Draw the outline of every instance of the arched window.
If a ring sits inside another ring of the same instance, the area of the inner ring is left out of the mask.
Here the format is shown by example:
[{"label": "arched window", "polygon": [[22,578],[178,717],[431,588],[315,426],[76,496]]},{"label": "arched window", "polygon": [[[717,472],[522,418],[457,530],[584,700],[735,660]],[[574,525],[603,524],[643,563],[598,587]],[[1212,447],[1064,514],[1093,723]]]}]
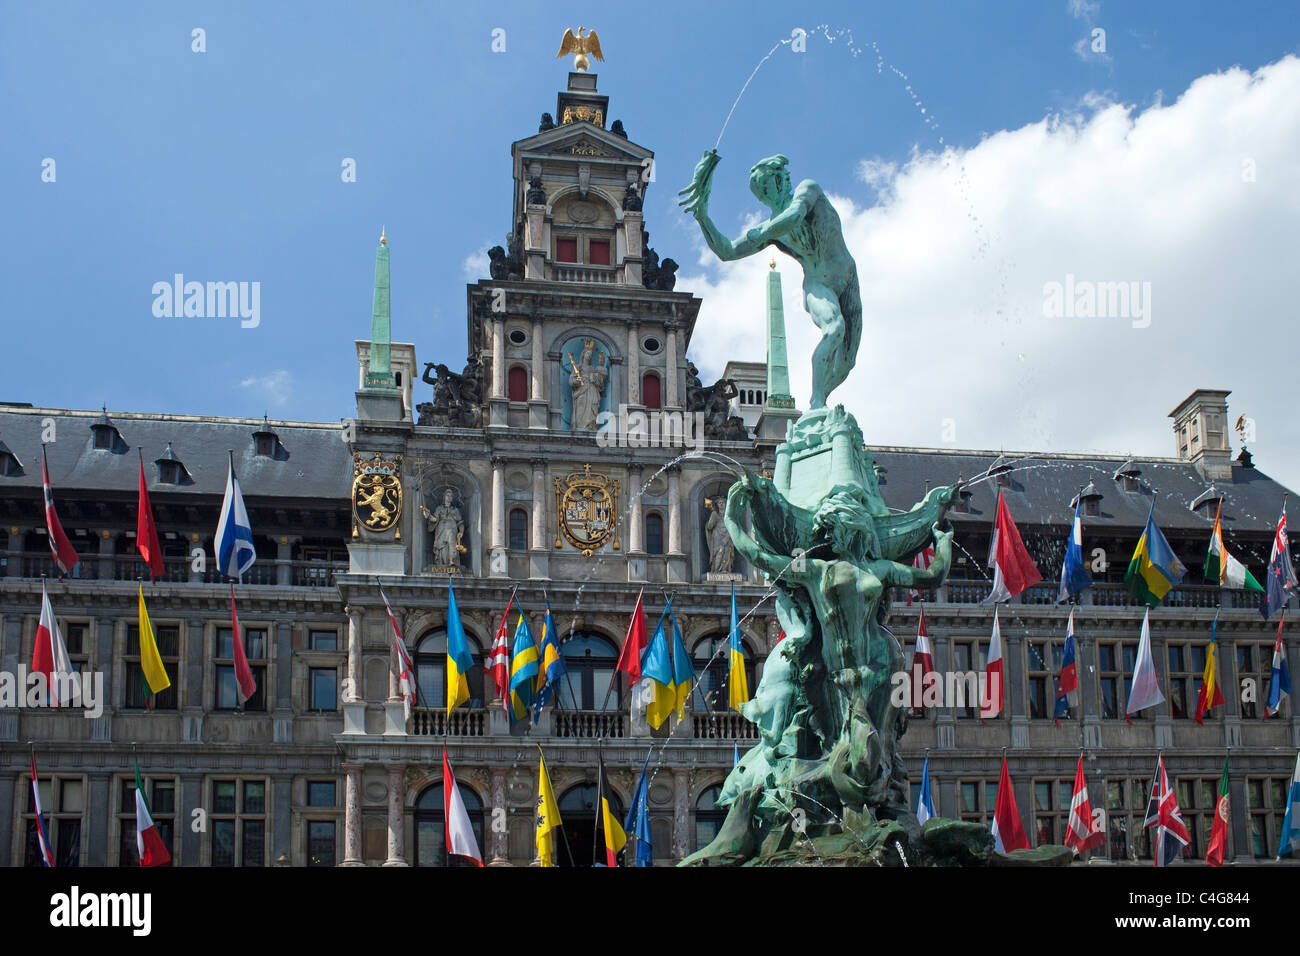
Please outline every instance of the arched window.
[{"label": "arched window", "polygon": [[508,400],[518,402],[526,402],[529,397],[529,386],[527,369],[522,366],[511,366],[508,375]]},{"label": "arched window", "polygon": [[[692,709],[697,713],[729,710],[729,681],[730,663],[729,638],[727,633],[719,632],[701,639],[695,646],[692,657],[695,670],[699,678],[693,693]],[[752,656],[742,640],[742,652],[745,659],[745,669],[747,688],[751,698],[755,687]]]},{"label": "arched window", "polygon": [[662,516],[655,512],[648,512],[645,517],[645,545],[647,553],[657,555],[664,553],[663,532],[663,521]]},{"label": "arched window", "polygon": [[661,385],[659,376],[652,372],[646,372],[642,379],[642,403],[648,409],[656,410],[662,408]]},{"label": "arched window", "polygon": [[[445,630],[440,629],[429,633],[421,639],[414,657],[421,705],[433,708],[446,708],[446,676],[447,636]],[[473,662],[468,675],[470,694],[468,706],[476,708],[484,706],[483,652],[475,638],[467,634],[467,641]]]},{"label": "arched window", "polygon": [[567,674],[559,678],[557,694],[559,707],[564,710],[576,710],[593,711],[601,709],[615,711],[620,710],[621,685],[615,679],[611,693],[610,687],[618,654],[617,647],[613,642],[598,634],[577,632],[570,638],[561,633],[561,647],[565,660]]},{"label": "arched window", "polygon": [[[445,845],[444,798],[443,782],[439,781],[425,789],[418,798],[414,811],[415,833],[415,865],[424,867],[459,866],[477,866],[471,859],[458,855],[448,856]],[[477,793],[465,785],[458,783],[458,788],[473,829],[480,854],[484,851],[484,821],[483,804]]]},{"label": "arched window", "polygon": [[[599,797],[596,784],[581,784],[566,790],[559,798],[558,803],[565,837],[559,840],[555,850],[555,863],[560,866],[591,867],[595,861],[605,862],[604,834],[602,829],[599,846],[596,841],[595,825]],[[617,794],[611,788],[610,793],[613,814],[621,825],[624,819],[623,805]]]},{"label": "arched window", "polygon": [[716,806],[716,800],[720,797],[722,788],[719,783],[704,789],[696,800],[695,850],[705,847],[716,837],[727,814],[727,810]]},{"label": "arched window", "polygon": [[524,509],[516,508],[509,511],[508,522],[508,545],[510,549],[519,550],[526,550],[528,546],[528,514]]}]

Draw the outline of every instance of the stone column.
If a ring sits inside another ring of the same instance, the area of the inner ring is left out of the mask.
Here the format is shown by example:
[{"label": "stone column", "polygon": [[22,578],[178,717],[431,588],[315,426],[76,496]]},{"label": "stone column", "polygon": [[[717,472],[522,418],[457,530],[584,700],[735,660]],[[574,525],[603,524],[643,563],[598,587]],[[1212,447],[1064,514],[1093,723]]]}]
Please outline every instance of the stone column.
[{"label": "stone column", "polygon": [[495,313],[492,319],[492,379],[490,385],[489,397],[493,399],[506,399],[505,360],[505,348],[506,344],[505,331],[505,316],[500,313]]},{"label": "stone column", "polygon": [[682,513],[680,495],[680,475],[681,469],[679,465],[672,465],[667,469],[668,479],[669,512],[668,531],[668,546],[667,550],[669,554],[682,554]]},{"label": "stone column", "polygon": [[343,866],[361,866],[365,864],[362,855],[361,811],[360,805],[361,764],[343,764],[341,768],[346,773],[345,796],[345,819],[344,836],[345,852]]},{"label": "stone column", "polygon": [[673,860],[679,861],[689,854],[689,830],[692,822],[689,812],[689,772],[684,769],[673,769],[674,791]]},{"label": "stone column", "polygon": [[665,356],[664,408],[669,409],[675,409],[679,407],[678,387],[678,353],[677,324],[675,320],[667,320],[665,324],[666,337]]},{"label": "stone column", "polygon": [[291,694],[292,660],[292,626],[288,623],[278,623],[276,627],[276,658],[272,665],[275,669],[276,678],[275,711],[287,713],[292,711]]},{"label": "stone column", "polygon": [[185,808],[185,814],[178,814],[177,823],[174,832],[173,853],[175,853],[175,840],[179,837],[181,854],[174,862],[178,865],[198,866],[202,859],[202,834],[194,831],[189,814],[194,808],[203,807],[203,774],[187,774],[182,777],[180,800],[177,809]]},{"label": "stone column", "polygon": [[[19,527],[11,526],[9,530],[7,549],[6,576],[17,577],[22,574],[22,552],[24,541],[24,535]],[[4,856],[0,861],[7,860],[8,856]]]},{"label": "stone column", "polygon": [[[388,701],[401,701],[400,678],[401,664],[395,641],[390,641],[390,661]],[[404,621],[406,609],[400,608],[393,608],[393,616],[404,637]]]},{"label": "stone column", "polygon": [[533,485],[532,521],[530,547],[534,550],[547,550],[547,529],[546,460],[541,458],[535,458],[531,460]]},{"label": "stone column", "polygon": [[489,573],[491,577],[507,577],[509,572],[505,546],[505,500],[504,473],[505,459],[500,456],[493,456],[491,460],[493,468],[492,483],[491,528],[491,548]]},{"label": "stone column", "polygon": [[110,814],[109,800],[110,796],[109,787],[111,776],[106,773],[94,773],[89,776],[89,792],[87,796],[88,851],[87,865],[93,867],[107,867],[107,855],[108,829],[116,824],[116,820]]},{"label": "stone column", "polygon": [[404,849],[405,797],[406,792],[405,769],[404,765],[385,765],[388,772],[388,857],[384,866],[407,866]]},{"label": "stone column", "polygon": [[543,321],[541,316],[535,314],[532,318],[531,338],[532,342],[531,373],[531,399],[535,401],[545,401],[545,371],[544,354],[542,338]]},{"label": "stone column", "polygon": [[495,812],[498,808],[507,811],[502,818],[503,824],[508,823],[508,813],[506,793],[506,773],[504,769],[493,768],[492,773],[491,796],[491,805],[489,814],[490,850],[489,865],[508,865],[508,826],[498,827],[492,824],[495,819]]},{"label": "stone column", "polygon": [[347,688],[345,698],[350,701],[358,701],[362,699],[360,692],[362,679],[361,664],[361,636],[363,612],[359,606],[349,605],[345,609],[349,622],[347,641]]},{"label": "stone column", "polygon": [[202,551],[202,540],[199,534],[195,533],[191,533],[189,546],[191,551],[188,575],[188,579],[189,583],[203,583],[204,577],[204,572],[196,568],[193,558],[193,552],[196,548]]},{"label": "stone column", "polygon": [[111,581],[115,579],[113,556],[115,552],[115,545],[110,531],[104,529],[101,533],[98,550],[99,558],[97,572],[98,580]]},{"label": "stone column", "polygon": [[638,406],[642,404],[639,350],[639,322],[631,321],[628,325],[627,352],[627,366],[628,383],[626,400],[629,406]]},{"label": "stone column", "polygon": [[645,552],[643,507],[641,499],[643,464],[635,462],[628,462],[628,495],[630,506],[628,537],[628,553]]},{"label": "stone column", "polygon": [[283,857],[293,860],[291,811],[293,775],[289,774],[278,774],[272,777],[272,797],[273,823],[271,837],[271,857],[273,862]]}]

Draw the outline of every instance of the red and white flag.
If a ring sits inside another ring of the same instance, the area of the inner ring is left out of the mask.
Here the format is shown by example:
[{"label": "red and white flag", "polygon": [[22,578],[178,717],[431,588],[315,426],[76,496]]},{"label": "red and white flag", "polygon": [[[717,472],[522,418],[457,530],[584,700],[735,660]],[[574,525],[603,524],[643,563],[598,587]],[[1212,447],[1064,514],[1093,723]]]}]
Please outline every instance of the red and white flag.
[{"label": "red and white flag", "polygon": [[79,558],[64,531],[55,510],[44,445],[42,448],[42,476],[47,536],[53,559],[61,575],[69,574],[78,562]]},{"label": "red and white flag", "polygon": [[1001,636],[997,609],[996,606],[983,680],[980,687],[981,696],[980,705],[980,720],[995,718],[1000,714],[1003,697],[1002,686],[1003,682]]},{"label": "red and white flag", "polygon": [[42,607],[34,644],[31,672],[44,674],[49,702],[55,708],[80,701],[80,673],[74,671],[43,581],[42,586]]},{"label": "red and white flag", "polygon": [[1155,827],[1153,854],[1155,867],[1166,866],[1173,862],[1191,842],[1191,837],[1183,820],[1174,789],[1171,785],[1160,755],[1143,825],[1145,829]]},{"label": "red and white flag", "polygon": [[162,553],[149,499],[141,450],[138,486],[138,508],[136,546],[141,555],[149,566],[153,580],[161,578],[164,572]]},{"label": "red and white flag", "polygon": [[1073,850],[1076,855],[1086,850],[1102,845],[1106,835],[1100,830],[1094,830],[1092,824],[1093,813],[1090,802],[1080,754],[1078,759],[1074,788],[1063,844]]},{"label": "red and white flag", "polygon": [[934,673],[934,667],[932,651],[928,636],[923,607],[921,608],[912,666],[912,689],[911,710],[914,715],[924,715],[924,691],[926,675]]},{"label": "red and white flag", "polygon": [[444,746],[443,769],[445,837],[446,852],[450,855],[458,855],[472,859],[478,866],[483,867],[482,856],[476,840],[472,825],[453,773],[445,747]]},{"label": "red and white flag", "polygon": [[628,674],[628,688],[632,688],[641,678],[641,658],[648,642],[642,599],[643,592],[639,592],[637,601],[633,611],[615,669],[615,675],[619,670]]},{"label": "red and white flag", "polygon": [[139,865],[143,867],[164,866],[171,863],[171,856],[156,827],[146,798],[137,760],[135,760],[135,796],[137,824],[137,846]]},{"label": "red and white flag", "polygon": [[31,781],[33,796],[33,806],[35,811],[38,840],[38,847],[43,864],[48,867],[56,866],[52,851],[45,818],[42,811],[36,764],[32,755],[31,762]]},{"label": "red and white flag", "polygon": [[237,686],[238,703],[240,707],[256,693],[257,687],[247,659],[235,604],[234,587],[232,583],[231,590],[232,628],[232,636],[234,667]]},{"label": "red and white flag", "polygon": [[383,599],[394,635],[394,644],[398,657],[399,683],[404,705],[404,719],[409,722],[416,700],[416,688],[413,662],[408,652],[394,613],[381,586],[380,589],[381,599]]},{"label": "red and white flag", "polygon": [[[921,551],[916,554],[911,565],[918,570],[928,570],[933,562],[935,552],[933,545],[929,545]],[[921,593],[916,587],[908,590],[907,606],[911,606],[914,599],[919,599]]]},{"label": "red and white flag", "polygon": [[987,565],[995,571],[992,592],[980,603],[988,605],[1006,601],[1042,580],[1041,575],[1026,549],[1001,492],[999,492],[996,516]]},{"label": "red and white flag", "polygon": [[510,714],[509,689],[509,666],[510,654],[508,630],[508,619],[513,602],[509,600],[498,627],[487,659],[484,666],[487,675],[496,687],[497,697],[502,700],[506,713]]},{"label": "red and white flag", "polygon": [[1030,844],[1020,818],[1008,772],[1006,758],[1004,753],[992,827],[996,852],[1004,854],[1017,849],[1028,849]]}]

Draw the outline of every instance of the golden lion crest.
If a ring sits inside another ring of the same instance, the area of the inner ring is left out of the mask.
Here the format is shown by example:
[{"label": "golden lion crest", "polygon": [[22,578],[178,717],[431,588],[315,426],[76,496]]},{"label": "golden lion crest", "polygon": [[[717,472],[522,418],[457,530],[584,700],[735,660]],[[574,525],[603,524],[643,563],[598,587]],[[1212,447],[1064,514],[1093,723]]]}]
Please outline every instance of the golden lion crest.
[{"label": "golden lion crest", "polygon": [[[397,524],[402,512],[403,496],[400,474],[402,455],[386,461],[378,452],[369,459],[357,452],[354,457],[354,479],[352,487],[353,537],[359,537],[358,528],[363,527],[370,532],[383,533],[393,529]],[[395,536],[400,540],[400,529]]]}]

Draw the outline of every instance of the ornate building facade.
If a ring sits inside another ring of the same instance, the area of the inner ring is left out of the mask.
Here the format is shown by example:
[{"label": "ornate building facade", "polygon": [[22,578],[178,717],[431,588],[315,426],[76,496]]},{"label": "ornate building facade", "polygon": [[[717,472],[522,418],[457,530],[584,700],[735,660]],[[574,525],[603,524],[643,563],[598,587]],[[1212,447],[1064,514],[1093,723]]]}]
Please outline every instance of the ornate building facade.
[{"label": "ornate building facade", "polygon": [[[781,636],[763,577],[738,558],[717,518],[735,469],[774,470],[787,423],[799,415],[789,396],[779,273],[769,275],[768,363],[734,363],[721,381],[705,387],[696,374],[698,298],[675,288],[675,264],[650,248],[642,210],[655,154],[631,140],[590,73],[574,72],[535,134],[512,144],[512,216],[505,244],[490,251],[490,277],[466,287],[466,357],[441,347],[421,367],[414,344],[392,343],[389,246],[377,250],[371,338],[358,342],[357,414],[340,426],[0,406],[0,663],[11,674],[31,659],[44,575],[76,666],[105,677],[102,715],[0,704],[0,862],[35,862],[28,752],[35,750],[61,864],[132,865],[134,850],[132,753],[138,756],[155,815],[179,865],[442,865],[442,748],[451,755],[486,861],[527,866],[534,858],[533,817],[541,746],[566,825],[560,863],[591,862],[598,754],[625,808],[648,752],[654,858],[668,864],[709,841],[724,815],[712,804],[735,757],[757,738],[752,724],[727,708],[725,644],[735,589],[751,690]],[[934,594],[896,595],[889,628],[909,643],[923,607],[940,672],[982,668],[992,621],[984,561],[998,493],[1002,493],[1046,581],[999,609],[1008,688],[1002,715],[982,722],[970,701],[948,700],[913,719],[903,746],[915,776],[927,751],[940,815],[990,821],[1002,752],[1008,752],[1021,815],[1035,843],[1062,840],[1076,758],[1082,750],[1094,805],[1106,808],[1107,843],[1093,858],[1120,862],[1150,857],[1141,821],[1156,755],[1163,752],[1202,857],[1225,748],[1232,752],[1232,854],[1239,860],[1272,858],[1300,728],[1290,701],[1276,719],[1262,720],[1274,634],[1246,595],[1202,583],[1198,572],[1219,500],[1232,551],[1260,575],[1285,489],[1228,448],[1226,392],[1196,391],[1173,412],[1177,453],[1167,458],[1030,455],[871,447],[886,501],[918,501],[928,487],[980,475],[951,516],[959,546],[950,580]],[[639,594],[651,628],[669,596],[700,680],[684,719],[655,732],[635,718],[615,662]],[[540,629],[548,605],[562,637],[569,675],[535,726],[513,729],[481,668],[507,604]],[[1152,505],[1157,522],[1192,572],[1151,617],[1154,651],[1167,703],[1126,722],[1123,712],[1143,611],[1123,590],[1123,572]],[[236,707],[228,587],[209,565],[230,448],[257,536],[258,561],[238,600],[259,695]],[[149,702],[140,685],[135,590],[148,577],[133,548],[137,462],[143,459],[166,556],[165,579],[143,585],[173,687]],[[1079,498],[1095,584],[1075,607],[1081,702],[1058,727],[1051,708],[1068,610],[1054,600],[1074,499]],[[58,508],[82,558],[73,576],[56,582],[45,538],[38,456],[46,444]],[[444,708],[449,585],[475,658],[469,702],[448,716]],[[1226,705],[1198,725],[1194,701],[1215,614]],[[415,666],[421,701],[407,721],[383,587]],[[418,401],[417,378],[433,386],[431,401]],[[1300,665],[1290,627],[1291,672]]]}]

